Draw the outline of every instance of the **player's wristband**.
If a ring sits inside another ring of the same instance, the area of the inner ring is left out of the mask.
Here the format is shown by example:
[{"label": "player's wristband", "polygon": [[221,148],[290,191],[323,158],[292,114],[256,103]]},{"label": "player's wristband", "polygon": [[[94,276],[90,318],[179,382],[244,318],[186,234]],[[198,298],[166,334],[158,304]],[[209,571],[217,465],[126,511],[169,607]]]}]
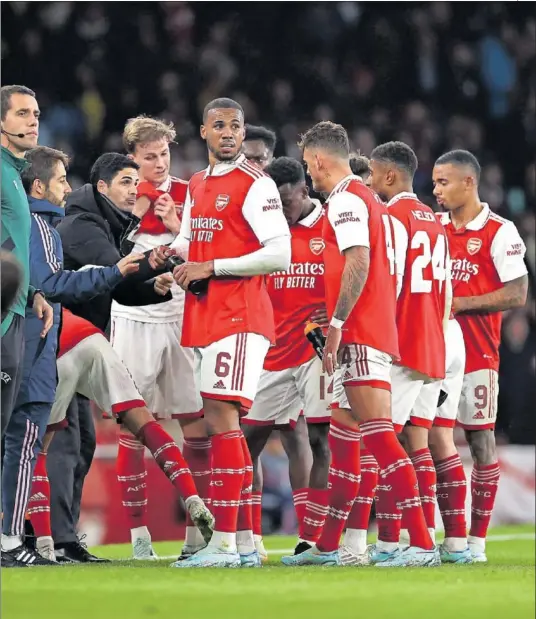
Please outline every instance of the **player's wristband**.
[{"label": "player's wristband", "polygon": [[343,325],[344,325],[344,321],[336,318],[337,317],[332,317],[331,321],[330,322],[330,326],[331,326],[338,329],[342,329]]}]

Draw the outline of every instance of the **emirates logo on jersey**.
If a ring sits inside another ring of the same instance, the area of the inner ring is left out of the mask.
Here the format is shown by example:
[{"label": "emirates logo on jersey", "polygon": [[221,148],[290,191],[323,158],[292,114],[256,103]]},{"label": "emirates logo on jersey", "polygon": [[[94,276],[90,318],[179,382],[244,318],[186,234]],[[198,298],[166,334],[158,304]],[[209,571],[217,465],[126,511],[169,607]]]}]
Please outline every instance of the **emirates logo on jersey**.
[{"label": "emirates logo on jersey", "polygon": [[216,210],[220,212],[221,211],[229,204],[230,199],[229,195],[221,194],[220,194],[216,197],[215,206]]},{"label": "emirates logo on jersey", "polygon": [[467,250],[470,255],[474,255],[475,254],[480,250],[482,245],[482,241],[480,239],[476,238],[470,238],[467,242]]},{"label": "emirates logo on jersey", "polygon": [[309,246],[312,253],[316,255],[320,255],[323,251],[325,248],[325,243],[323,239],[321,238],[315,238],[310,240]]}]

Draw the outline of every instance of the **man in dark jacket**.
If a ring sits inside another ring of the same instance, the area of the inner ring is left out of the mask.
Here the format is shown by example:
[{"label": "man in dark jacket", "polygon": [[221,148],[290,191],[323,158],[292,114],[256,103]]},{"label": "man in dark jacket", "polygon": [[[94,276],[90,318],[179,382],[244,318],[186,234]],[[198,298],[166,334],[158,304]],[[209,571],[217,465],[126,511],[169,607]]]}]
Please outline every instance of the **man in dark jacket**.
[{"label": "man in dark jacket", "polygon": [[[127,157],[116,153],[107,153],[98,158],[91,171],[90,182],[67,196],[65,216],[57,228],[62,240],[65,268],[76,270],[92,265],[107,266],[115,264],[121,257],[121,243],[128,230],[137,220],[119,210],[118,206],[128,211],[135,204],[138,179],[138,165]],[[64,431],[57,433],[48,451],[47,462],[51,492],[51,523],[57,558],[85,562],[95,560],[79,542],[76,532],[84,481],[91,464],[96,445],[94,425],[88,399],[78,395],[67,410],[68,427]],[[109,323],[112,298],[125,305],[146,305],[166,301],[172,298],[169,292],[164,296],[156,292],[154,277],[164,271],[153,271],[146,260],[141,262],[139,272],[130,276],[111,293],[84,303],[68,303],[64,305],[75,314],[86,319],[105,332]],[[75,472],[66,476],[66,468]]]},{"label": "man in dark jacket", "polygon": [[89,300],[100,294],[109,292],[128,274],[137,270],[142,254],[120,260],[116,265],[103,268],[95,267],[79,272],[62,270],[63,255],[59,233],[53,228],[64,215],[62,204],[70,189],[66,176],[67,158],[62,152],[46,147],[38,147],[29,151],[26,156],[29,165],[22,174],[22,181],[28,193],[31,217],[30,252],[30,283],[42,291],[52,304],[54,317],[51,329],[43,339],[41,321],[27,309],[24,327],[25,348],[21,384],[14,413],[6,429],[2,482],[3,527],[2,540],[2,561],[5,566],[21,566],[43,564],[43,560],[22,545],[25,515],[35,459],[46,429],[56,390],[56,360],[61,314],[61,302]]}]

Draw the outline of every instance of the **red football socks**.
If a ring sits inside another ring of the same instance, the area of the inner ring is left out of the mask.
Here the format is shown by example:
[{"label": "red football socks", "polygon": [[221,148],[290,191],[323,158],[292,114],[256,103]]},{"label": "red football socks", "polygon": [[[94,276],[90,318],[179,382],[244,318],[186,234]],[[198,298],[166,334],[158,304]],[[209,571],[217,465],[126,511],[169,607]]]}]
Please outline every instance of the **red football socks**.
[{"label": "red football socks", "polygon": [[302,488],[293,491],[293,501],[295,509],[298,528],[298,530],[301,526],[305,513],[307,504],[308,492],[308,488]]},{"label": "red football socks", "polygon": [[371,511],[378,483],[379,469],[378,464],[375,459],[369,451],[365,449],[361,449],[360,461],[361,467],[361,481],[358,494],[348,518],[347,525],[347,529],[367,530],[369,525]]},{"label": "red football socks", "polygon": [[361,436],[359,432],[333,419],[330,424],[329,439],[329,445],[331,450],[332,458],[329,474],[330,493],[329,498],[329,506],[324,526],[317,544],[318,549],[323,552],[330,552],[335,550],[339,547],[340,538],[355,499],[358,493],[360,477],[360,462],[359,457]]},{"label": "red football socks", "polygon": [[252,508],[253,530],[254,535],[258,536],[262,536],[262,492],[252,492]]},{"label": "red football socks", "polygon": [[198,494],[193,478],[185,460],[180,450],[170,435],[155,421],[150,421],[139,430],[137,437],[141,443],[149,449],[158,465],[178,491],[182,498],[186,500],[190,497]]},{"label": "red football socks", "polygon": [[[391,419],[374,419],[359,423],[365,444],[376,460],[380,468],[380,479],[378,487],[378,525],[379,531],[378,540],[398,543],[401,523],[401,514],[404,513],[412,545],[424,549],[432,549],[434,545],[427,528],[419,495],[417,478],[412,464],[398,440]],[[385,539],[379,535],[383,535],[390,539]]]},{"label": "red football socks", "polygon": [[300,522],[298,538],[312,544],[317,542],[320,536],[328,511],[328,506],[330,491],[329,489],[323,489],[309,488],[307,496],[307,500],[302,521]]},{"label": "red football socks", "polygon": [[244,467],[245,471],[243,479],[237,522],[237,531],[253,531],[252,498],[253,472],[253,464],[250,452],[244,435],[242,433],[241,440],[241,444],[243,452],[245,466]]},{"label": "red football socks", "polygon": [[52,537],[50,514],[50,487],[46,465],[46,453],[42,452],[38,454],[34,470],[30,495],[27,512],[31,522],[36,537]]},{"label": "red football socks", "polygon": [[[435,530],[436,482],[437,484],[436,471],[430,450],[427,448],[409,454],[417,477],[421,502],[424,515],[428,529]],[[407,528],[404,518],[402,524],[403,528]]]},{"label": "red football socks", "polygon": [[472,496],[471,511],[471,525],[469,535],[473,537],[485,538],[488,530],[497,492],[500,475],[499,463],[488,465],[482,465],[474,464],[471,479],[471,492]]},{"label": "red football socks", "polygon": [[[211,469],[211,443],[210,438],[192,438],[184,439],[183,450],[183,456],[192,474],[199,495],[203,500],[206,506],[210,508],[210,491]],[[186,522],[186,526],[195,526],[191,520],[190,515],[187,513]]]},{"label": "red football socks", "polygon": [[214,530],[223,533],[236,533],[237,529],[238,514],[245,473],[245,460],[242,442],[242,432],[238,430],[225,432],[212,436],[212,485],[211,500],[212,512],[215,518]]},{"label": "red football socks", "polygon": [[467,486],[465,473],[463,465],[459,455],[456,454],[445,459],[436,462],[437,484],[437,500],[445,531],[445,538],[465,538],[467,534],[467,527],[465,513],[465,507]]},{"label": "red football socks", "polygon": [[128,433],[120,432],[116,465],[116,471],[121,493],[122,503],[127,515],[128,527],[132,529],[143,526],[147,526],[147,473],[144,458],[145,447],[132,435]]}]

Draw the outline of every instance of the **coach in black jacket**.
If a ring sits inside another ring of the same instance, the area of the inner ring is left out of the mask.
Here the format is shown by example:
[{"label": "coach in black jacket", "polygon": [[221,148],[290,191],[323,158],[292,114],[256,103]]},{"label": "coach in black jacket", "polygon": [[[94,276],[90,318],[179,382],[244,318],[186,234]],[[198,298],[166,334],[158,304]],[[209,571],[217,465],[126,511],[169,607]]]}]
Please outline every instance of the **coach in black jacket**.
[{"label": "coach in black jacket", "polygon": [[[125,183],[128,179],[132,179],[132,192],[135,201],[136,192],[137,164],[123,155],[108,152],[96,161],[91,173],[92,184],[87,184],[67,196],[65,216],[57,229],[61,236],[64,253],[64,269],[77,270],[88,265],[105,266],[114,265],[121,259],[120,246],[123,235],[136,218],[120,210],[108,196],[98,190],[99,182],[104,183],[114,196],[114,184]],[[172,297],[170,292],[165,296],[155,293],[153,281],[139,281],[143,279],[151,279],[164,271],[152,271],[147,261],[140,263],[140,272],[129,277],[110,294],[101,296],[89,302],[67,307],[74,313],[88,320],[104,331],[109,323],[112,299],[124,305],[141,306],[169,301]]]},{"label": "coach in black jacket", "polygon": [[[137,221],[117,207],[127,210],[135,204],[138,175],[138,165],[125,156],[117,153],[107,153],[98,158],[91,171],[89,183],[67,196],[65,216],[57,228],[62,240],[65,269],[78,270],[88,265],[106,266],[116,264],[121,257],[120,247],[127,228]],[[71,403],[67,412],[68,428],[57,433],[49,449],[47,463],[51,489],[51,524],[58,560],[81,562],[101,561],[88,552],[84,545],[79,542],[76,531],[79,517],[83,485],[92,461],[96,445],[94,425],[88,399],[78,395]],[[145,305],[169,301],[172,297],[170,292],[163,296],[155,291],[153,278],[164,271],[152,271],[147,260],[140,262],[140,271],[128,277],[110,294],[100,296],[88,302],[67,306],[73,313],[86,319],[105,332],[109,322],[112,298],[124,305]],[[72,474],[66,475],[66,468],[72,469]]]}]

